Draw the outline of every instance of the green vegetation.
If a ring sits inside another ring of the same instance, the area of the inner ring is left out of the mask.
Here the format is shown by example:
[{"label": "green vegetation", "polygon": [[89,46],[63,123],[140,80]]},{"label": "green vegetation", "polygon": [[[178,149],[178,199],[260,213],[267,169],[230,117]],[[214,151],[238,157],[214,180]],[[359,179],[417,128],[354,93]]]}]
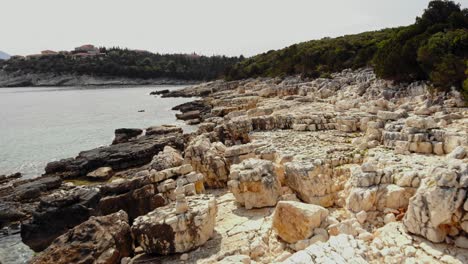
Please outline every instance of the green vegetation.
[{"label": "green vegetation", "polygon": [[299,74],[305,77],[327,77],[330,73],[349,68],[358,68],[366,66],[374,66],[377,76],[399,82],[405,82],[417,80],[430,80],[436,88],[447,90],[453,86],[468,93],[467,67],[468,63],[468,11],[451,1],[436,0],[430,2],[428,7],[422,16],[417,18],[414,25],[334,38],[327,38],[296,44],[278,51],[271,51],[252,57],[237,64],[227,70],[227,79],[238,79],[261,76],[280,77],[288,75]]},{"label": "green vegetation", "polygon": [[194,55],[180,54],[154,54],[149,52],[115,48],[100,48],[102,54],[93,56],[77,56],[71,53],[41,56],[32,56],[25,58],[15,58],[4,62],[0,61],[0,69],[3,68],[6,72],[36,73],[77,74],[84,74],[96,76],[112,76],[134,78],[169,78],[189,80],[210,80],[222,77],[226,67],[239,62],[241,58],[234,57],[216,56],[211,57]]}]

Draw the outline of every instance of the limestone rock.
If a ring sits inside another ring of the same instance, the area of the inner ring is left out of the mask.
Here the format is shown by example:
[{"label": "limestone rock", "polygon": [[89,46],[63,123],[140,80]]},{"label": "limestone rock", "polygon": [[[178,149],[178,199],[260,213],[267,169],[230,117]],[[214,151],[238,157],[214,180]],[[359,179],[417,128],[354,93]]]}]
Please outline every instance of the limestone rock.
[{"label": "limestone rock", "polygon": [[245,255],[232,255],[234,256],[229,256],[224,258],[219,262],[217,263],[224,264],[249,264],[251,263],[251,259],[249,256]]},{"label": "limestone rock", "polygon": [[275,205],[281,193],[281,187],[275,171],[273,163],[271,161],[255,159],[249,159],[231,167],[230,180],[228,184],[230,190],[234,195],[239,203],[248,209],[266,207]]},{"label": "limestone rock", "polygon": [[112,177],[113,173],[113,171],[111,167],[101,167],[87,174],[87,177],[93,180],[98,180],[102,181],[103,180],[107,180]]},{"label": "limestone rock", "polygon": [[170,168],[180,166],[183,164],[184,159],[178,150],[175,149],[169,146],[165,146],[162,152],[161,152],[154,156],[150,164],[151,169],[158,171],[164,170]]},{"label": "limestone rock", "polygon": [[462,146],[457,146],[452,152],[448,154],[448,157],[456,159],[463,159],[466,155],[466,149]]},{"label": "limestone rock", "polygon": [[216,200],[212,196],[203,195],[192,198],[188,201],[188,211],[184,213],[176,213],[175,202],[160,208],[146,215],[136,218],[132,227],[132,234],[134,238],[146,253],[167,255],[167,254],[187,252],[204,244],[213,234],[217,211]]},{"label": "limestone rock", "polygon": [[38,264],[55,263],[95,263],[118,264],[122,258],[132,255],[132,240],[127,216],[125,212],[121,211],[110,215],[98,217],[92,217],[87,221],[77,226],[56,239],[46,250],[35,256],[30,263]]},{"label": "limestone rock", "polygon": [[466,208],[463,207],[467,200],[468,174],[468,166],[465,162],[458,164],[453,164],[452,168],[436,167],[431,171],[432,177],[425,180],[411,199],[404,220],[404,224],[411,233],[421,235],[434,242],[443,242],[451,228],[460,229],[464,226],[463,221],[460,216],[467,214]]},{"label": "limestone rock", "polygon": [[185,151],[185,160],[193,166],[194,170],[203,174],[205,183],[207,187],[218,188],[226,186],[228,180],[229,170],[224,157],[225,147],[221,142],[212,143],[208,136],[203,134],[193,139]]},{"label": "limestone rock", "polygon": [[272,227],[281,239],[289,243],[295,243],[298,241],[310,238],[313,233],[315,228],[319,227],[328,215],[328,210],[320,206],[291,201],[280,201],[277,205],[273,217]]},{"label": "limestone rock", "polygon": [[356,240],[351,236],[342,234],[337,236],[331,237],[330,240],[325,243],[317,243],[310,246],[304,250],[297,252],[283,262],[284,264],[321,263],[368,263],[365,258],[366,254],[369,250],[365,244],[361,240]]}]

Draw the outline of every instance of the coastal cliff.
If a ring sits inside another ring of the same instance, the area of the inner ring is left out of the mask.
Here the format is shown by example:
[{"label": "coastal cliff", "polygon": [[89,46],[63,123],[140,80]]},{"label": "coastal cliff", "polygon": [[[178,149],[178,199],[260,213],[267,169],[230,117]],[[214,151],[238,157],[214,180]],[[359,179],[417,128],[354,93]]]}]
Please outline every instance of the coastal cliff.
[{"label": "coastal cliff", "polygon": [[0,70],[0,87],[19,87],[64,86],[99,86],[114,85],[112,86],[121,85],[186,85],[198,83],[201,81],[191,80],[182,80],[166,78],[145,79],[137,78],[115,77],[104,77],[87,75],[69,74],[41,73],[11,73]]}]

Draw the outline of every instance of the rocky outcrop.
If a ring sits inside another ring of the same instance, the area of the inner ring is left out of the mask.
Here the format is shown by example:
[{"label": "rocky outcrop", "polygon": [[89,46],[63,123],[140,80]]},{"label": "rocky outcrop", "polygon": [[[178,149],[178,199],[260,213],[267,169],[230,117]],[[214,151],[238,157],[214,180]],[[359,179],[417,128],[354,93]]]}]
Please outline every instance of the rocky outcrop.
[{"label": "rocky outcrop", "polygon": [[10,175],[0,175],[0,185],[3,184],[4,184],[10,181],[21,178],[22,176],[22,174],[18,172]]},{"label": "rocky outcrop", "polygon": [[184,159],[179,151],[169,146],[165,146],[163,150],[153,157],[152,161],[149,165],[150,168],[156,170],[156,171],[160,171],[174,167],[181,166],[184,161]]},{"label": "rocky outcrop", "polygon": [[163,195],[159,194],[155,186],[151,184],[149,184],[140,188],[134,189],[122,194],[112,195],[101,198],[97,207],[97,212],[101,215],[105,215],[110,214],[116,212],[120,210],[124,210],[128,215],[130,222],[131,222],[137,217],[148,213],[159,207],[164,206],[167,202]]},{"label": "rocky outcrop", "polygon": [[12,195],[14,196],[13,199],[17,201],[25,201],[37,198],[48,191],[55,189],[61,186],[62,180],[58,177],[52,176],[50,177],[46,176],[44,177],[37,178],[30,181],[23,182],[19,182],[15,187]]},{"label": "rocky outcrop", "polygon": [[216,142],[212,143],[209,137],[205,135],[200,135],[190,142],[185,151],[185,158],[186,162],[191,164],[195,171],[202,173],[205,177],[204,179],[207,187],[217,188],[226,186],[228,180],[229,170],[225,159],[224,154],[226,148],[225,145],[220,142]]},{"label": "rocky outcrop", "polygon": [[121,211],[110,215],[98,217],[92,217],[87,221],[77,226],[56,239],[48,248],[33,258],[30,263],[38,264],[47,263],[95,263],[118,264],[122,258],[131,256],[133,251],[132,246],[132,242],[128,218],[125,212]]},{"label": "rocky outcrop", "polygon": [[184,133],[183,132],[182,128],[176,126],[170,125],[163,125],[159,126],[153,126],[146,129],[145,134],[149,136],[150,135],[162,135],[171,134],[176,133],[174,134],[182,133]]},{"label": "rocky outcrop", "polygon": [[78,188],[68,192],[61,192],[42,198],[37,210],[36,210],[30,223],[23,223],[21,230],[22,241],[35,251],[41,251],[48,247],[53,240],[75,226],[87,220],[91,215],[95,214],[95,208],[100,198],[99,190],[93,189]]},{"label": "rocky outcrop", "polygon": [[280,201],[277,206],[273,218],[272,227],[279,236],[285,241],[289,243],[295,243],[301,240],[310,238],[314,233],[314,229],[320,227],[322,223],[328,215],[328,210],[320,206],[314,205],[291,201]]},{"label": "rocky outcrop", "polygon": [[113,145],[116,144],[127,142],[130,140],[135,138],[143,133],[143,131],[142,129],[134,128],[120,128],[115,130],[115,137],[112,143]]},{"label": "rocky outcrop", "polygon": [[416,193],[410,200],[407,212],[404,219],[404,223],[408,230],[415,234],[421,235],[434,242],[443,242],[449,237],[457,243],[459,240],[459,246],[468,248],[468,244],[462,241],[466,238],[468,231],[468,201],[467,197],[468,179],[468,164],[453,161],[449,168],[445,167],[436,167],[431,171],[432,177],[426,179],[418,189]]},{"label": "rocky outcrop", "polygon": [[175,253],[183,253],[203,245],[213,234],[217,210],[216,201],[213,197],[205,196],[197,196],[190,199],[183,206],[179,204],[171,204],[165,207],[160,208],[144,216],[138,217],[135,221],[132,227],[132,234],[136,241],[143,249],[147,253],[152,253],[165,255]]},{"label": "rocky outcrop", "polygon": [[112,177],[112,176],[114,173],[111,167],[102,167],[90,172],[86,175],[89,179],[94,180],[100,181],[107,180]]},{"label": "rocky outcrop", "polygon": [[[29,233],[31,244],[46,246],[45,239],[62,234],[85,219],[67,219],[62,213],[77,214],[84,208],[83,216],[109,215],[124,209],[127,214],[135,248],[134,257],[125,258],[121,262],[202,263],[250,262],[261,263],[299,263],[346,262],[369,263],[419,262],[432,263],[466,263],[468,254],[466,193],[467,111],[460,102],[460,95],[454,92],[429,93],[427,83],[396,84],[376,78],[370,68],[333,74],[329,79],[304,80],[298,77],[280,79],[262,78],[231,82],[218,81],[167,93],[162,96],[203,96],[199,101],[177,107],[189,124],[201,122],[197,131],[183,136],[181,129],[173,126],[159,126],[146,129],[146,134],[93,152],[98,154],[59,163],[56,171],[58,184],[40,189],[27,199],[15,199],[15,189],[31,181],[9,181],[0,188],[0,199],[7,201],[4,214],[0,213],[0,219],[23,219],[33,212],[33,220],[24,222],[25,232],[36,223]],[[84,179],[61,182],[61,177],[86,174],[103,167],[111,167],[115,174],[106,181],[85,182],[91,186],[76,187]],[[64,199],[78,190],[97,192],[95,202],[86,204],[85,199]],[[26,200],[30,207],[14,210]],[[37,197],[44,200],[36,211]],[[68,227],[59,220],[64,218]]]},{"label": "rocky outcrop", "polygon": [[49,163],[45,168],[46,174],[53,174],[58,175],[63,178],[68,178],[82,176],[100,167],[110,167],[116,171],[143,165],[148,163],[152,160],[153,156],[157,154],[167,146],[171,146],[177,149],[183,149],[184,140],[181,133],[170,133],[162,135],[156,134],[152,134],[144,136],[130,142],[123,143],[81,152],[77,157]]},{"label": "rocky outcrop", "polygon": [[248,159],[238,164],[231,166],[231,170],[228,185],[229,189],[234,195],[239,203],[247,209],[275,206],[277,202],[278,198],[281,194],[281,185],[274,169],[274,165],[271,161],[255,159]]}]

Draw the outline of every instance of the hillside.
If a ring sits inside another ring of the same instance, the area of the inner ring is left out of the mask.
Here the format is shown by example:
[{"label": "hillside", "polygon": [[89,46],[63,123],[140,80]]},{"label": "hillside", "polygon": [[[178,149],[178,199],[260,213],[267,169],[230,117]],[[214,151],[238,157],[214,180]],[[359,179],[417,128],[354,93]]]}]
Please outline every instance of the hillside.
[{"label": "hillside", "polygon": [[7,61],[0,62],[0,69],[3,68],[4,73],[17,75],[38,74],[73,75],[84,75],[98,77],[111,77],[145,79],[150,79],[165,78],[183,80],[210,80],[222,77],[225,68],[239,62],[239,58],[235,57],[215,56],[210,57],[193,54],[155,54],[150,52],[117,48],[96,48],[91,45],[85,45],[72,51],[59,52],[49,51],[44,51],[40,54],[23,57],[16,57]]},{"label": "hillside", "polygon": [[437,88],[448,89],[453,86],[465,90],[468,94],[468,79],[463,89],[463,82],[466,78],[466,69],[468,54],[468,11],[451,1],[431,1],[422,16],[417,18],[413,25],[333,38],[327,38],[296,44],[280,50],[267,52],[253,57],[239,63],[227,71],[227,80],[234,80],[252,77],[283,77],[289,75],[299,74],[305,77],[327,77],[332,73],[348,68],[354,69],[366,66],[373,66],[378,76],[383,78],[400,82],[406,82],[418,80],[430,80]]}]

